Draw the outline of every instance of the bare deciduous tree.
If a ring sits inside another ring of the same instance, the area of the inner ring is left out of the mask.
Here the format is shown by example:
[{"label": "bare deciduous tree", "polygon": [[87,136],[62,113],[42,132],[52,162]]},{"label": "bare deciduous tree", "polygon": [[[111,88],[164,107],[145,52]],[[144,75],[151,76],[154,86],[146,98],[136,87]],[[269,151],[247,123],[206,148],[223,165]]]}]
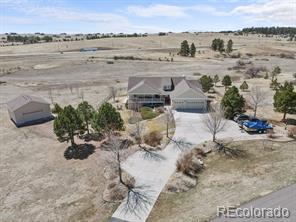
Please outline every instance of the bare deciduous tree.
[{"label": "bare deciduous tree", "polygon": [[51,104],[54,104],[53,93],[52,94],[52,89],[50,88],[48,93],[49,95],[50,101],[51,99]]},{"label": "bare deciduous tree", "polygon": [[119,181],[123,186],[127,188],[127,195],[124,201],[124,206],[122,209],[125,213],[129,212],[134,214],[134,215],[138,216],[141,211],[146,211],[148,206],[151,205],[151,196],[153,193],[153,191],[148,189],[148,187],[142,186],[135,186],[135,184],[125,180],[123,177],[123,173],[122,164],[123,155],[122,151],[128,147],[128,140],[121,140],[117,137],[112,135],[109,140],[105,143],[104,147],[112,152],[111,158],[108,158],[107,163],[111,164],[111,166],[114,166],[118,175]]},{"label": "bare deciduous tree", "polygon": [[168,139],[169,137],[169,126],[170,122],[174,121],[173,120],[173,114],[171,110],[171,109],[168,108],[166,114],[165,113],[166,117],[166,135]]},{"label": "bare deciduous tree", "polygon": [[[144,157],[145,158],[154,160],[159,161],[164,159],[164,157],[160,154],[153,150],[151,150],[145,147],[145,144],[143,144],[143,136],[144,126],[141,122],[139,118],[135,116],[136,123],[133,125],[135,126],[133,130],[132,134],[134,137],[138,146],[144,153],[143,155]],[[135,112],[132,113],[135,114]]]},{"label": "bare deciduous tree", "polygon": [[264,102],[266,98],[266,92],[262,91],[260,87],[256,86],[257,87],[252,87],[250,97],[250,102],[253,108],[254,112],[254,117],[256,117],[257,111],[258,106],[262,105]]},{"label": "bare deciduous tree", "polygon": [[205,116],[203,120],[204,124],[207,129],[212,135],[213,136],[212,139],[213,142],[216,142],[216,135],[223,130],[226,124],[226,121],[224,117],[224,111],[220,105],[217,105]]},{"label": "bare deciduous tree", "polygon": [[109,92],[112,98],[113,98],[113,102],[115,102],[116,97],[117,93],[117,89],[113,86],[110,86],[109,88]]}]

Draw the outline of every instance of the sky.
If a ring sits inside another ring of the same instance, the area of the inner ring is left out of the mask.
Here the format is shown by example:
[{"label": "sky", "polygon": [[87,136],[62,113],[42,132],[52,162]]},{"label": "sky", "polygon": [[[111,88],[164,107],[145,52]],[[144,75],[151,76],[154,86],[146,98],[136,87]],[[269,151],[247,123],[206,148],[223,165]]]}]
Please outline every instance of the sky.
[{"label": "sky", "polygon": [[289,26],[296,27],[296,0],[157,0],[51,0],[0,0],[0,33],[12,32],[23,33],[33,33],[37,32],[50,33],[112,33],[155,33],[159,32],[208,31],[237,30],[245,27],[272,26]]}]

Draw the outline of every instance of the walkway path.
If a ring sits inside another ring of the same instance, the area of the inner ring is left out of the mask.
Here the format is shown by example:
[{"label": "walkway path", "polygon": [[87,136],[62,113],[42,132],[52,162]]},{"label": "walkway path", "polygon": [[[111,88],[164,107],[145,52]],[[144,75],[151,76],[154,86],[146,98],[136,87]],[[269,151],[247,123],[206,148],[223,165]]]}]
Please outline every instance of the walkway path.
[{"label": "walkway path", "polygon": [[[136,186],[142,186],[149,187],[147,192],[151,200],[151,204],[148,205],[146,209],[139,211],[137,215],[131,212],[125,212],[125,202],[123,202],[113,214],[111,221],[145,222],[148,217],[158,197],[168,180],[175,170],[175,164],[181,151],[175,143],[170,142],[165,149],[159,152],[159,153],[165,160],[157,161],[148,159],[143,156],[143,152],[138,152],[129,157],[123,164],[123,168],[135,178],[136,182]],[[174,116],[176,124],[176,130],[173,139],[174,141],[183,140],[193,145],[189,146],[192,147],[207,140],[211,140],[212,136],[205,128],[202,121],[204,114],[200,113],[192,113],[178,112],[174,111]],[[228,121],[224,131],[220,132],[216,138],[228,138],[230,137],[238,139],[249,139],[262,138],[262,135],[250,135],[240,130],[236,123],[232,121]]]}]

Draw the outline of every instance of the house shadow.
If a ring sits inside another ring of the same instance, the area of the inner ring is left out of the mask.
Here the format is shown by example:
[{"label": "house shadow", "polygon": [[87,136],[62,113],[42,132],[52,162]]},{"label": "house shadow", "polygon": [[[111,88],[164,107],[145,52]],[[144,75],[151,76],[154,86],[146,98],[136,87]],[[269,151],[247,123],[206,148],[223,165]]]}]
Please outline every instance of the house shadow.
[{"label": "house shadow", "polygon": [[175,110],[181,113],[207,113],[208,111],[207,110],[199,109],[177,109]]},{"label": "house shadow", "polygon": [[95,152],[95,147],[94,145],[85,143],[86,144],[81,144],[73,146],[70,146],[65,150],[64,155],[65,159],[69,160],[72,159],[78,159],[82,160],[86,159],[92,154]]},{"label": "house shadow", "polygon": [[35,120],[29,121],[22,123],[16,123],[12,118],[11,120],[17,128],[25,127],[27,126],[40,125],[51,121],[55,119],[56,118],[52,115],[48,116],[48,117]]}]

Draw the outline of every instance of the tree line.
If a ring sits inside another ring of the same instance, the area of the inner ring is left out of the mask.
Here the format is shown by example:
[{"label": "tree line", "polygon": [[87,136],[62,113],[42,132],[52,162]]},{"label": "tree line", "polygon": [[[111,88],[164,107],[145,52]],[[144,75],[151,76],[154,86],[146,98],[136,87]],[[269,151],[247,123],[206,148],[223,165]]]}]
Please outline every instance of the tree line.
[{"label": "tree line", "polygon": [[249,28],[243,28],[242,31],[244,33],[253,33],[257,34],[274,35],[295,35],[296,33],[296,27],[253,27]]},{"label": "tree line", "polygon": [[39,41],[52,42],[53,40],[54,39],[50,36],[38,37],[40,36],[30,36],[24,35],[26,36],[18,35],[8,35],[7,37],[7,41],[10,42],[21,42],[25,44],[31,44],[41,42]]}]

